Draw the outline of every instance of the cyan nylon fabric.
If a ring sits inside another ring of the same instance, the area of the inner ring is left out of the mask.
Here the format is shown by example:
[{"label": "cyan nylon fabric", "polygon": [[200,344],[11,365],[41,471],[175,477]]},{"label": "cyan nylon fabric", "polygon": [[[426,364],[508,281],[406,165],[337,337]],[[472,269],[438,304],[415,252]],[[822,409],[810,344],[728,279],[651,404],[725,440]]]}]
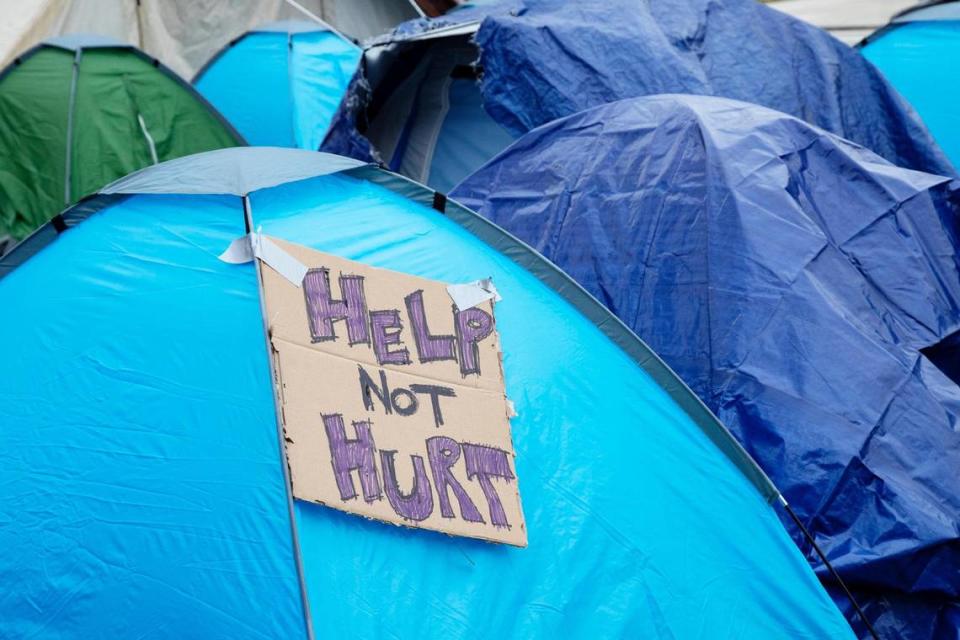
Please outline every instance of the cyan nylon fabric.
[{"label": "cyan nylon fabric", "polygon": [[911,22],[893,25],[868,42],[861,50],[864,56],[881,70],[886,77],[917,111],[936,140],[955,166],[960,166],[960,92],[960,17],[954,20]]},{"label": "cyan nylon fabric", "polygon": [[[71,229],[0,281],[0,297],[18,312],[4,315],[3,328],[17,337],[2,362],[0,480],[8,496],[0,508],[0,577],[15,586],[0,597],[0,625],[14,637],[304,637],[260,307],[253,265],[226,265],[216,257],[243,229],[240,199],[234,196],[129,195]],[[316,636],[442,638],[490,635],[517,637],[852,638],[851,631],[756,488],[652,379],[593,325],[531,274],[438,212],[372,183],[342,175],[326,175],[258,191],[251,195],[253,221],[267,233],[374,265],[454,282],[492,275],[505,299],[497,307],[508,393],[520,411],[512,430],[531,546],[519,549],[387,525],[297,502],[296,523]]]},{"label": "cyan nylon fabric", "polygon": [[[380,42],[405,40],[441,26],[483,20],[474,38],[480,50],[484,107],[495,120],[516,136],[552,120],[619,99],[666,93],[682,93],[733,98],[766,106],[795,116],[865,146],[897,165],[944,175],[955,175],[955,170],[918,117],[876,69],[857,52],[820,29],[752,0],[615,0],[607,2],[582,3],[559,0],[507,0],[470,6],[435,20],[420,20],[406,23]],[[376,158],[376,151],[356,128],[371,95],[361,69],[332,125],[323,150],[368,160]]]},{"label": "cyan nylon fabric", "polygon": [[241,133],[252,145],[294,147],[314,150],[318,149],[359,62],[361,49],[337,34],[313,24],[283,23],[285,30],[251,31],[221,52],[194,80],[196,87]]},{"label": "cyan nylon fabric", "polygon": [[[960,567],[960,432],[960,387],[933,363],[954,344],[960,327],[960,261],[957,254],[960,184],[942,177],[896,168],[870,152],[791,117],[761,107],[719,98],[674,95],[625,100],[589,110],[529,132],[450,194],[527,242],[583,285],[649,344],[734,432],[812,530],[833,563],[890,633],[880,637],[941,638],[926,632],[956,618]],[[809,555],[822,577],[829,575],[813,554]]]},{"label": "cyan nylon fabric", "polygon": [[341,514],[319,506],[297,501],[297,518],[314,627],[319,634],[340,637],[470,637],[807,638],[850,637],[850,629],[820,589],[768,504],[669,397],[600,331],[527,272],[436,211],[378,187],[341,176],[325,176],[252,195],[253,223],[268,234],[373,265],[449,282],[464,282],[491,275],[504,300],[495,306],[507,389],[519,415],[511,423],[530,547],[520,549],[391,526]]},{"label": "cyan nylon fabric", "polygon": [[219,262],[215,257],[244,230],[241,198],[218,196],[142,196],[129,199],[86,220],[0,281],[0,330],[6,338],[0,365],[0,573],[0,636],[11,639],[174,638],[307,638],[294,553],[256,281],[253,271]]}]

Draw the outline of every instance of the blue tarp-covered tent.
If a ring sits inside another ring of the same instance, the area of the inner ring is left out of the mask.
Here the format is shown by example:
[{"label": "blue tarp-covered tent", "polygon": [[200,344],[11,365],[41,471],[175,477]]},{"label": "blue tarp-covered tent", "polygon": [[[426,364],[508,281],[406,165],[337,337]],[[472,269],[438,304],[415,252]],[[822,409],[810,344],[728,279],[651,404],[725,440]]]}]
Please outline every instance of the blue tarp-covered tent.
[{"label": "blue tarp-covered tent", "polygon": [[935,2],[921,8],[905,12],[894,19],[890,25],[870,37],[861,49],[863,55],[880,69],[888,79],[918,112],[942,148],[956,166],[960,161],[960,64],[960,2]]},{"label": "blue tarp-covered tent", "polygon": [[361,50],[356,44],[331,29],[313,22],[284,21],[267,24],[234,40],[212,58],[198,73],[194,81],[197,90],[219,110],[242,134],[250,145],[295,147],[313,150],[318,149],[360,60]]},{"label": "blue tarp-covered tent", "polygon": [[[897,165],[952,176],[954,169],[917,116],[875,68],[858,53],[821,30],[751,0],[675,0],[580,3],[557,0],[504,1],[465,7],[437,20],[411,21],[366,48],[362,65],[324,143],[325,150],[364,159],[377,158],[395,170],[447,190],[522,133],[555,119],[618,99],[665,93],[712,95],[747,101],[789,113],[871,149]],[[443,51],[453,46],[459,51],[456,59]],[[479,78],[473,89],[464,81]]]},{"label": "blue tarp-covered tent", "polygon": [[[451,195],[530,244],[568,273],[650,344],[731,430],[783,491],[841,574],[865,603],[883,638],[955,639],[960,621],[960,473],[960,379],[955,362],[960,331],[960,259],[957,254],[960,183],[941,177],[894,167],[875,154],[784,114],[727,99],[673,95],[619,101],[560,120],[530,132],[458,187]],[[810,554],[821,576],[830,583],[826,569]]]},{"label": "blue tarp-covered tent", "polygon": [[[0,484],[5,488],[0,510],[0,574],[11,587],[0,599],[0,616],[10,637],[168,637],[305,638],[310,620],[317,636],[423,638],[521,637],[756,638],[852,638],[851,630],[777,519],[777,490],[714,417],[643,343],[565,275],[534,252],[476,214],[406,179],[348,159],[303,150],[244,148],[193,156],[135,173],[67,212],[17,247],[0,263],[0,331],[9,338],[0,367]],[[246,230],[245,210],[263,233],[376,266],[449,282],[492,277],[503,299],[495,307],[508,395],[517,407],[511,430],[530,546],[517,548],[388,525],[290,499],[284,475],[255,268],[221,262],[217,255]]]}]

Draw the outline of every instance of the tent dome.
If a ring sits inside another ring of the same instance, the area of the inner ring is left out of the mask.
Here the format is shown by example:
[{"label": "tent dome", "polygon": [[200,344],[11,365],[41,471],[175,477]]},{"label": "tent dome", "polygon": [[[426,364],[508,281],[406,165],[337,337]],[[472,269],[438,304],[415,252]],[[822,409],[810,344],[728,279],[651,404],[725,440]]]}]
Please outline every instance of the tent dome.
[{"label": "tent dome", "polygon": [[[951,176],[956,172],[911,108],[861,55],[819,29],[752,0],[674,0],[579,3],[560,0],[505,0],[457,10],[440,19],[404,23],[391,35],[373,42],[365,49],[365,59],[324,144],[323,150],[383,162],[393,169],[442,190],[449,189],[523,133],[552,120],[619,99],[666,93],[710,95],[747,101],[788,113],[864,146],[900,166]],[[457,59],[446,51],[456,46]]]},{"label": "tent dome", "polygon": [[887,78],[918,112],[936,140],[955,166],[960,165],[960,104],[960,11],[960,1],[936,3],[900,14],[886,27],[870,37],[861,48],[862,54],[882,71]]},{"label": "tent dome", "polygon": [[620,101],[562,119],[530,132],[458,187],[451,195],[533,246],[584,286],[654,349],[735,434],[785,494],[848,582],[859,586],[874,618],[897,606],[924,612],[928,626],[958,597],[960,482],[960,391],[956,357],[960,336],[960,260],[957,253],[960,185],[945,178],[894,167],[871,152],[789,116],[753,105],[712,97],[671,95]]},{"label": "tent dome", "polygon": [[[304,638],[308,622],[332,636],[456,638],[488,634],[521,637],[624,637],[852,638],[851,631],[792,542],[770,503],[779,494],[721,426],[643,343],[562,273],[515,239],[463,207],[392,173],[345,159],[293,149],[237,148],[170,161],[125,178],[63,216],[64,231],[32,236],[3,267],[0,298],[16,310],[0,319],[3,334],[14,336],[0,365],[4,401],[0,407],[0,482],[6,491],[0,518],[0,573],[18,586],[3,597],[0,612],[13,635],[131,636],[147,628],[175,636]],[[508,393],[517,407],[512,432],[530,542],[525,550],[395,527],[287,498],[255,268],[217,260],[224,248],[244,232],[246,215],[265,233],[363,263],[452,283],[491,276],[503,297],[496,310]]]},{"label": "tent dome", "polygon": [[241,133],[251,145],[295,147],[317,151],[362,56],[360,48],[345,37],[321,25],[311,22],[273,22],[249,32],[233,41],[211,59],[194,80],[194,85]]},{"label": "tent dome", "polygon": [[98,36],[73,36],[51,39],[18,58],[0,74],[0,236],[23,237],[68,206],[127,173],[158,162],[198,152],[242,144],[242,139],[192,88],[173,73],[138,50]]},{"label": "tent dome", "polygon": [[161,59],[182,77],[189,78],[219,49],[232,38],[269,21],[314,19],[319,18],[350,37],[361,41],[384,34],[399,24],[421,15],[413,0],[203,0],[132,1],[128,0],[73,0],[43,1],[0,0],[0,14],[4,19],[0,26],[0,65],[5,66],[18,55],[46,38],[67,34],[93,31],[109,35],[125,43],[138,46],[151,56]]}]

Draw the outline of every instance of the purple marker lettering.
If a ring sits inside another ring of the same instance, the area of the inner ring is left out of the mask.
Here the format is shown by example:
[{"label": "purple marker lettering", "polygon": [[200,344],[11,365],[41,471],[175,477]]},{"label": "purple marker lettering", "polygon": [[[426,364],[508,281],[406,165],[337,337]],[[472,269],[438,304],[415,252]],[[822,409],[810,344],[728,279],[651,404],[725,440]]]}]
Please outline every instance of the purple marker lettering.
[{"label": "purple marker lettering", "polygon": [[346,320],[349,345],[369,343],[369,339],[366,321],[366,304],[362,276],[340,275],[339,282],[343,299],[335,300],[331,297],[329,271],[327,268],[309,269],[304,279],[303,287],[312,342],[331,341],[336,339],[333,322],[337,320]]},{"label": "purple marker lettering", "polygon": [[508,483],[515,477],[510,469],[506,452],[492,447],[467,443],[462,443],[468,479],[478,479],[487,501],[490,513],[491,522],[494,526],[510,528],[509,524],[498,494],[490,478],[495,477],[503,478]]},{"label": "purple marker lettering", "polygon": [[433,499],[431,487],[424,466],[423,458],[418,455],[411,455],[414,471],[414,478],[413,487],[409,494],[403,494],[399,487],[395,470],[394,458],[396,451],[382,450],[380,454],[384,481],[384,490],[390,504],[397,515],[408,520],[421,521],[430,516],[433,510]]},{"label": "purple marker lettering", "polygon": [[375,446],[370,427],[370,421],[352,422],[357,435],[355,439],[347,439],[341,414],[322,415],[322,417],[330,448],[333,470],[342,501],[351,500],[357,496],[351,474],[354,469],[358,471],[365,502],[371,503],[381,498],[381,491],[377,476],[375,457]]},{"label": "purple marker lettering", "polygon": [[455,514],[452,508],[447,491],[448,486],[452,489],[459,503],[462,518],[467,521],[483,523],[484,521],[476,506],[453,474],[452,467],[460,458],[460,446],[455,440],[444,436],[434,436],[426,440],[428,453],[434,481],[439,500],[441,515],[445,518],[454,518]]},{"label": "purple marker lettering", "polygon": [[459,352],[460,371],[463,376],[480,373],[479,352],[477,344],[492,333],[494,324],[491,315],[478,308],[474,307],[461,311],[455,309],[455,322]]},{"label": "purple marker lettering", "polygon": [[422,289],[405,296],[405,302],[412,327],[419,360],[422,363],[444,360],[456,360],[456,338],[451,335],[432,335],[429,330],[425,314]]},{"label": "purple marker lettering", "polygon": [[402,327],[398,310],[379,310],[370,313],[371,331],[373,339],[373,348],[379,364],[394,364],[399,365],[410,364],[409,352],[405,347],[390,351],[390,345],[401,345],[400,334]]}]

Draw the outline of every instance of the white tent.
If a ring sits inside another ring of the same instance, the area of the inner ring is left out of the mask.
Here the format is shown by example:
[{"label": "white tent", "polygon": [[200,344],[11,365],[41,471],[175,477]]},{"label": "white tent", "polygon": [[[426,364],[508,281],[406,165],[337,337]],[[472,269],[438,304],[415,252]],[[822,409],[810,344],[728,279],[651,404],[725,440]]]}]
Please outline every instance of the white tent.
[{"label": "white tent", "polygon": [[87,33],[108,36],[136,45],[188,79],[222,46],[251,28],[272,20],[318,18],[349,36],[361,40],[383,33],[402,21],[419,16],[414,0],[24,0],[0,0],[0,69],[28,48],[46,38],[71,33]]},{"label": "white tent", "polygon": [[918,4],[918,0],[779,0],[769,3],[770,6],[827,30],[842,41],[852,45],[857,43],[875,30],[887,24],[896,13]]}]

